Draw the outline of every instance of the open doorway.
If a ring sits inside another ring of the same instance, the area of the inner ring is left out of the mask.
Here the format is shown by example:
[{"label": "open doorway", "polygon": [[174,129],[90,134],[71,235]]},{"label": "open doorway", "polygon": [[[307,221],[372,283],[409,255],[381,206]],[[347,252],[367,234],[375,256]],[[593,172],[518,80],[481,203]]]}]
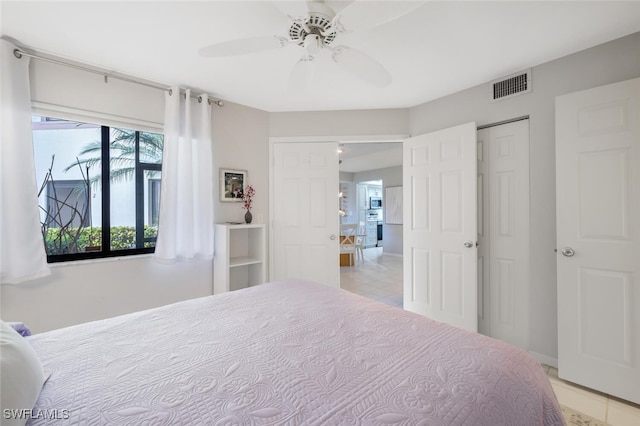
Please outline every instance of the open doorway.
[{"label": "open doorway", "polygon": [[340,222],[347,229],[351,224],[356,226],[362,250],[350,256],[342,256],[340,270],[341,288],[366,297],[397,307],[403,307],[403,295],[402,224],[388,223],[385,219],[385,189],[389,187],[400,187],[402,183],[402,143],[346,143],[340,145]]}]

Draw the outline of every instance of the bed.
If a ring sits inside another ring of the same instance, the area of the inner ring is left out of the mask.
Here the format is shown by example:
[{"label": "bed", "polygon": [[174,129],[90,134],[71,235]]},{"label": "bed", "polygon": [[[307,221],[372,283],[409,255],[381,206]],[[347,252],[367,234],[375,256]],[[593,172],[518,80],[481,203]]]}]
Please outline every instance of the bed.
[{"label": "bed", "polygon": [[50,375],[37,400],[34,410],[66,410],[57,419],[31,418],[28,425],[104,424],[133,425],[559,425],[564,424],[560,408],[541,365],[524,351],[494,339],[456,328],[340,290],[309,282],[294,280],[263,284],[243,290],[176,303],[167,306],[26,337]]}]

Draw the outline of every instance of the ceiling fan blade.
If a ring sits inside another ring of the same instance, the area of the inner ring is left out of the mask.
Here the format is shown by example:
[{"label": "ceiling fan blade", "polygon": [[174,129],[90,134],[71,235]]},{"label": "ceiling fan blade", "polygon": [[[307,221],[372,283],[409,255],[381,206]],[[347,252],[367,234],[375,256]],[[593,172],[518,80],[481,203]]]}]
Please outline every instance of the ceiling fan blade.
[{"label": "ceiling fan blade", "polygon": [[333,19],[341,25],[343,30],[349,32],[362,30],[374,27],[397,19],[413,11],[425,3],[421,2],[413,1],[386,1],[382,2],[372,1],[356,0],[347,6]]},{"label": "ceiling fan blade", "polygon": [[358,78],[377,87],[384,87],[389,85],[392,81],[392,77],[383,65],[368,55],[356,49],[344,46],[339,46],[333,49],[333,60],[340,65],[347,71]]},{"label": "ceiling fan blade", "polygon": [[309,8],[306,1],[302,0],[297,0],[293,1],[289,0],[290,1],[279,1],[273,2],[273,5],[281,11],[284,15],[294,18],[299,18],[304,17],[309,13]]},{"label": "ceiling fan blade", "polygon": [[198,50],[200,55],[206,57],[222,57],[237,56],[264,51],[283,47],[290,42],[285,37],[271,36],[259,37],[227,41],[211,45]]},{"label": "ceiling fan blade", "polygon": [[309,87],[313,74],[314,68],[313,64],[314,58],[308,55],[302,57],[294,66],[288,80],[288,89],[291,91],[298,91],[303,90]]}]

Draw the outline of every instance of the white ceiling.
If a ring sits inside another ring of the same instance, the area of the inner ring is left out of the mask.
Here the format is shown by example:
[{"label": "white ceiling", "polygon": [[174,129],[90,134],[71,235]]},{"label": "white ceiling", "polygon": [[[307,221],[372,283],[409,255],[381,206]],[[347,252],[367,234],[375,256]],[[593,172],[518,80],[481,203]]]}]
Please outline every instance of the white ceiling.
[{"label": "white ceiling", "polygon": [[[426,2],[412,12],[394,21],[366,30],[340,35],[336,43],[356,47],[381,62],[392,75],[392,83],[384,88],[374,88],[346,73],[323,51],[314,62],[316,69],[312,87],[303,91],[288,91],[287,84],[290,71],[302,54],[302,49],[293,45],[265,52],[231,58],[205,58],[198,55],[199,48],[219,42],[242,38],[275,35],[286,36],[289,25],[280,5],[267,1],[91,1],[73,2],[51,1],[5,1],[1,1],[1,33],[37,50],[168,85],[179,85],[205,91],[222,99],[269,111],[332,110],[410,107],[640,30],[640,2],[592,1]],[[349,3],[327,2],[338,12]]]}]

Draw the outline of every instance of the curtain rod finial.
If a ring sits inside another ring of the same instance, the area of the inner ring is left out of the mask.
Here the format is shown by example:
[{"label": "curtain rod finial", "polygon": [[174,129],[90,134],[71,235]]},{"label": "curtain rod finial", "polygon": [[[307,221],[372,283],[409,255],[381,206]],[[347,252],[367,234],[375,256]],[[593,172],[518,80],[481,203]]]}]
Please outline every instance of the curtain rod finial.
[{"label": "curtain rod finial", "polygon": [[13,53],[16,58],[21,59],[23,55],[22,54],[20,50],[16,48],[16,49],[13,50]]}]

